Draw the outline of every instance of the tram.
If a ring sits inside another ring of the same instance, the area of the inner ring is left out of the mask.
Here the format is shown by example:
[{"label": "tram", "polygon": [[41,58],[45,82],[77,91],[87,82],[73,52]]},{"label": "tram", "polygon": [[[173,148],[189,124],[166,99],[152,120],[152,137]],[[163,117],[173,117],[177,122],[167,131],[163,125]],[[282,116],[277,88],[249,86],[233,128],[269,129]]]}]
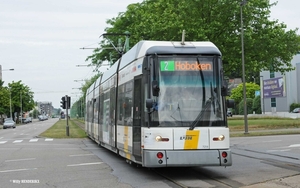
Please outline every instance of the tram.
[{"label": "tram", "polygon": [[233,101],[226,100],[227,92],[227,83],[224,77],[221,52],[212,42],[162,41],[140,41],[126,53],[88,88],[86,95],[86,115],[85,130],[88,136],[101,146],[106,148],[125,158],[129,161],[145,167],[155,168],[162,167],[213,166],[232,166],[232,160],[230,146],[230,138],[226,112],[228,107],[233,107]]}]

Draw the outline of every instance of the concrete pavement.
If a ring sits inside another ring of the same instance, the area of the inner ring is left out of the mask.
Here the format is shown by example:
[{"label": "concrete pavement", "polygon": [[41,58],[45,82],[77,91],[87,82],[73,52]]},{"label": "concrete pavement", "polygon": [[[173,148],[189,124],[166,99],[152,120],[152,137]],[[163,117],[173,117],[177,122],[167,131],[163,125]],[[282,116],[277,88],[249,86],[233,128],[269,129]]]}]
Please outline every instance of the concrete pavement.
[{"label": "concrete pavement", "polygon": [[277,179],[272,180],[270,181],[257,184],[245,186],[241,187],[244,188],[300,188],[300,173],[299,175],[288,177]]}]

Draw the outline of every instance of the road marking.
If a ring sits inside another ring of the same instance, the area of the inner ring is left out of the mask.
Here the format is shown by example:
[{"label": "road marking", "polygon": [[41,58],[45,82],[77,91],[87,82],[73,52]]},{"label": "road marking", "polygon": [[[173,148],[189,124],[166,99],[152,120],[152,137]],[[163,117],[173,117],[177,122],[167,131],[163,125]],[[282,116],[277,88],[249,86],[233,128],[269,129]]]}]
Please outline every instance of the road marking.
[{"label": "road marking", "polygon": [[93,163],[84,163],[78,164],[66,165],[69,166],[79,166],[92,165],[97,164],[101,164],[104,162],[97,162]]},{"label": "road marking", "polygon": [[68,155],[71,157],[84,156],[95,155],[93,154],[79,154],[75,155]]},{"label": "road marking", "polygon": [[34,160],[37,158],[24,158],[26,159],[21,159],[9,160],[5,160],[5,162],[11,162],[24,161],[30,160]]},{"label": "road marking", "polygon": [[30,139],[29,142],[37,142],[39,140],[37,139]]},{"label": "road marking", "polygon": [[20,143],[24,140],[16,140],[12,143]]},{"label": "road marking", "polygon": [[0,144],[3,144],[7,142],[8,141],[0,141]]},{"label": "road marking", "polygon": [[287,147],[300,147],[300,144],[294,144],[289,146]]},{"label": "road marking", "polygon": [[0,139],[4,138],[5,137],[0,137]]},{"label": "road marking", "polygon": [[290,149],[285,149],[281,150],[268,150],[265,152],[283,152],[290,151]]},{"label": "road marking", "polygon": [[53,141],[53,138],[46,138],[45,141]]},{"label": "road marking", "polygon": [[262,141],[266,143],[271,142],[281,142],[283,140],[272,140],[268,141]]},{"label": "road marking", "polygon": [[0,171],[0,173],[11,172],[22,171],[35,170],[38,168],[32,168],[30,169],[20,169],[10,170]]}]

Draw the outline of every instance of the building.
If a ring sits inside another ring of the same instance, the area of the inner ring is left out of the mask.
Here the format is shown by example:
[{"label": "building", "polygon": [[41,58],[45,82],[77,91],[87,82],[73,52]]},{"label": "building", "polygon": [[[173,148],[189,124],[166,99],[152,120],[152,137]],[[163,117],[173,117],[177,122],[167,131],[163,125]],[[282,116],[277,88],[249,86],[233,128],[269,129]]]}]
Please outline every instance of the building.
[{"label": "building", "polygon": [[300,103],[300,53],[295,55],[291,62],[291,64],[295,67],[295,71],[287,72],[284,74],[277,72],[264,71],[260,73],[261,84],[261,105],[262,113],[269,114],[285,114],[290,112],[290,105],[293,103]]},{"label": "building", "polygon": [[53,109],[52,102],[38,102],[37,105],[38,110],[37,108],[38,112],[39,110],[39,114],[46,115],[49,117],[53,117],[52,116]]}]

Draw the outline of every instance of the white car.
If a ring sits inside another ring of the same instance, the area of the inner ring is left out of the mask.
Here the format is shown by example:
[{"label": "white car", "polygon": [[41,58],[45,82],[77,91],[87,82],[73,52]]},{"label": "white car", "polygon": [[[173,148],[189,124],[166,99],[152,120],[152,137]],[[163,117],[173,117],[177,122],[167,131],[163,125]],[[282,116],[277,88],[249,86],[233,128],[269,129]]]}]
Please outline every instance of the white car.
[{"label": "white car", "polygon": [[10,128],[16,128],[16,125],[14,121],[10,119],[9,119],[5,121],[3,125],[3,129]]}]

